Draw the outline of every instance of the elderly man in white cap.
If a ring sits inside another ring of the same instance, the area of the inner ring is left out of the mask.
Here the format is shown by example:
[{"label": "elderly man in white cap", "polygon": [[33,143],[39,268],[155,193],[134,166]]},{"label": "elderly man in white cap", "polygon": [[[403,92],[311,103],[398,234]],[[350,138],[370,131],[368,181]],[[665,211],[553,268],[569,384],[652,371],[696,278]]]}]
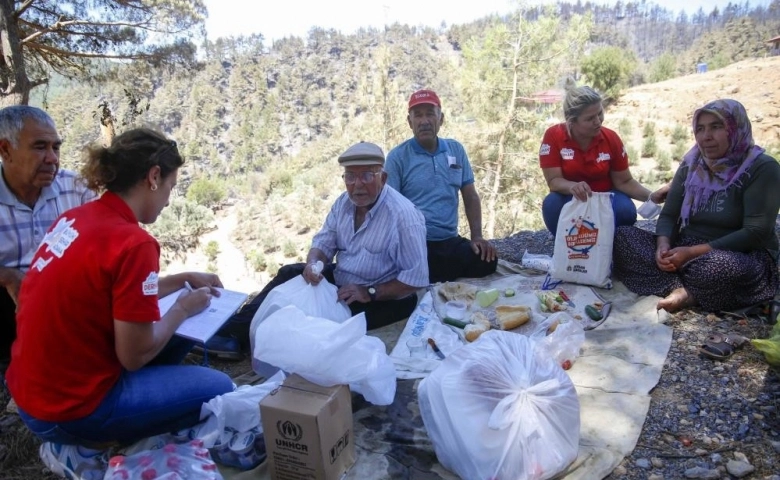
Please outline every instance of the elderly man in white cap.
[{"label": "elderly man in white cap", "polygon": [[[385,158],[382,149],[373,143],[361,142],[352,146],[337,159],[344,169],[343,178],[347,190],[334,203],[321,230],[314,237],[306,262],[283,266],[275,277],[252,302],[248,304],[231,320],[226,328],[246,346],[248,342],[249,324],[258,307],[273,288],[301,274],[308,283],[316,285],[324,278],[338,286],[338,298],[346,302],[353,314],[365,312],[368,329],[378,328],[408,317],[417,305],[416,290],[428,285],[425,219],[412,203],[386,183],[387,175],[383,169]],[[311,268],[320,260],[325,266],[321,274]]]}]

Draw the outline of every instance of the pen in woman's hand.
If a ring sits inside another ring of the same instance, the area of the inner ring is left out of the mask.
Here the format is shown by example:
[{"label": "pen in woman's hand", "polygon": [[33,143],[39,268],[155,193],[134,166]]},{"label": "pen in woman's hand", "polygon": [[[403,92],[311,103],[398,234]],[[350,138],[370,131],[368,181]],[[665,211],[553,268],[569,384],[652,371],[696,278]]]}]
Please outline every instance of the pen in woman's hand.
[{"label": "pen in woman's hand", "polygon": [[184,288],[191,292],[193,291],[193,289],[191,285],[190,285],[188,281],[185,281],[184,284]]}]

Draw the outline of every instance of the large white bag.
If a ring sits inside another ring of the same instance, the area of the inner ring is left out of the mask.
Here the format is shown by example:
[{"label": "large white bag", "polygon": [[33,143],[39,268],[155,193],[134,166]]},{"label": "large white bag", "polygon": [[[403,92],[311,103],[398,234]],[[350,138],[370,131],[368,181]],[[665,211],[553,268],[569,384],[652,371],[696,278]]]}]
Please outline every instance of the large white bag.
[{"label": "large white bag", "polygon": [[[338,288],[324,279],[316,286],[306,283],[302,275],[299,275],[271,290],[258,309],[251,322],[249,335],[250,343],[250,351],[255,352],[255,333],[259,324],[276,311],[290,305],[294,305],[306,315],[314,317],[324,318],[339,323],[349,319],[352,315],[348,306],[342,301],[338,300]],[[270,375],[276,370],[264,359],[253,356],[252,361],[252,367],[255,372],[262,375]]]},{"label": "large white bag", "polygon": [[289,373],[296,373],[310,381],[323,386],[349,384],[351,390],[360,393],[371,403],[378,405],[392,404],[396,389],[395,369],[384,344],[379,338],[366,335],[366,322],[364,312],[339,323],[323,318],[308,316],[296,306],[290,305],[275,311],[256,327],[254,339],[253,357],[280,368]]},{"label": "large white bag", "polygon": [[420,383],[418,390],[420,413],[440,463],[464,479],[484,479],[541,480],[551,478],[563,470],[577,458],[580,428],[579,403],[573,383],[552,357],[533,340],[515,333],[491,330],[481,335],[475,342],[452,353],[445,362]]},{"label": "large white bag", "polygon": [[595,192],[584,203],[575,197],[563,206],[560,215],[556,234],[552,267],[549,273],[554,278],[567,282],[606,288],[612,288],[611,276],[612,252],[615,229],[615,223],[612,202],[613,194],[608,192]]}]

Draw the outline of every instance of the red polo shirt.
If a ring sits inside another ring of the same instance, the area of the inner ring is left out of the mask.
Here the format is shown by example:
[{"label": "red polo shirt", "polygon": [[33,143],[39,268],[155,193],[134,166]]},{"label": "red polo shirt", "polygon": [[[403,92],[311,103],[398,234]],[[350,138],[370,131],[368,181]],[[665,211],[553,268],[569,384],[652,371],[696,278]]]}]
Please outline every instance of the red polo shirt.
[{"label": "red polo shirt", "polygon": [[58,422],[80,419],[93,412],[119,378],[122,368],[115,351],[114,319],[138,322],[152,322],[160,319],[157,297],[160,248],[156,240],[139,226],[134,214],[121,198],[109,192],[96,201],[67,211],[54,222],[32,260],[32,265],[22,284],[16,321],[18,337],[13,345],[11,363],[7,373],[7,382],[13,398],[24,411],[39,420]]},{"label": "red polo shirt", "polygon": [[566,180],[577,182],[586,181],[593,192],[606,192],[612,190],[613,186],[610,175],[611,171],[622,171],[628,169],[628,158],[623,145],[617,133],[605,127],[601,127],[599,134],[594,137],[587,150],[583,151],[575,140],[570,137],[564,124],[559,124],[549,128],[545,133],[539,153],[540,163],[541,168],[551,168],[560,167]]}]

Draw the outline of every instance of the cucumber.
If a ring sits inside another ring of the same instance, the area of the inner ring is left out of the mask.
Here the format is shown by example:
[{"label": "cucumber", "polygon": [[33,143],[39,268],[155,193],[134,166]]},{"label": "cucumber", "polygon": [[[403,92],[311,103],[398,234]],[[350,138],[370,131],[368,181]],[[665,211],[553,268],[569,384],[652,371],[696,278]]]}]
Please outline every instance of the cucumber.
[{"label": "cucumber", "polygon": [[452,319],[446,316],[443,320],[444,323],[459,328],[463,329],[464,328],[468,325],[468,322]]},{"label": "cucumber", "polygon": [[512,297],[515,295],[515,291],[513,289],[509,288],[507,288],[504,292],[505,297]]},{"label": "cucumber", "polygon": [[589,318],[596,321],[600,320],[604,317],[603,316],[599,310],[597,309],[592,305],[586,305],[585,310],[585,312]]}]

